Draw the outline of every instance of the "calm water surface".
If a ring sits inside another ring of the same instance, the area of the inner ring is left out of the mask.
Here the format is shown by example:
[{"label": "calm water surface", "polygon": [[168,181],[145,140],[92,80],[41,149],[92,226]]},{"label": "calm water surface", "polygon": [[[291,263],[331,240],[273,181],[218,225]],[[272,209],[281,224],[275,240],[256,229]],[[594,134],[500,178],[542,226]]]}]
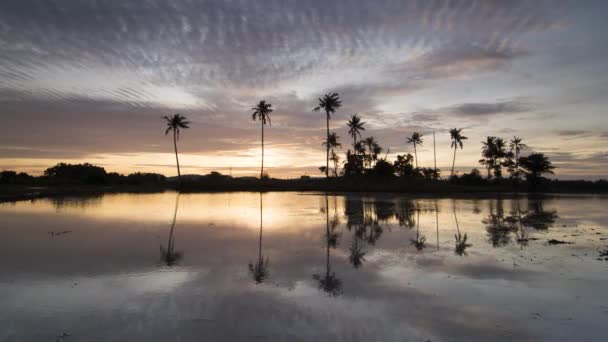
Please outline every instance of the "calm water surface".
[{"label": "calm water surface", "polygon": [[[562,197],[542,200],[472,199],[423,199],[386,195],[339,195],[280,193],[168,194],[114,195],[83,199],[67,198],[0,204],[0,341],[441,341],[460,340],[605,341],[608,322],[608,261],[598,260],[599,250],[608,244],[607,197]],[[551,238],[572,244],[549,245]]]}]

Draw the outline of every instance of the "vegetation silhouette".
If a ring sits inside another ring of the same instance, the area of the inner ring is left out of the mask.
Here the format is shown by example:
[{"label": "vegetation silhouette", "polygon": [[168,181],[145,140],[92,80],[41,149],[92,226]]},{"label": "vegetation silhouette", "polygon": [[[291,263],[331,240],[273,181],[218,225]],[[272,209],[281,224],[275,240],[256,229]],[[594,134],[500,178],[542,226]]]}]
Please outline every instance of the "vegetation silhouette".
[{"label": "vegetation silhouette", "polygon": [[172,222],[168,238],[167,246],[165,249],[161,243],[160,248],[161,261],[168,266],[173,266],[177,264],[183,257],[183,253],[175,250],[175,246],[174,232],[178,210],[179,204],[180,193],[177,193],[175,204],[174,213]]},{"label": "vegetation silhouette", "polygon": [[523,139],[515,136],[509,141],[509,145],[511,156],[514,157],[513,161],[509,163],[509,168],[515,183],[519,185],[521,169],[520,168],[520,154],[523,149],[527,148],[527,145],[523,143]]},{"label": "vegetation silhouette", "polygon": [[[338,171],[337,173],[338,165],[340,159],[334,149],[343,147],[339,141],[339,136],[335,132],[331,132],[329,136],[327,141],[323,142],[322,146],[329,147],[330,151],[330,159],[333,163],[333,167],[332,172],[334,177],[338,177]],[[321,166],[321,171],[325,173],[325,168]]]},{"label": "vegetation silhouette", "polygon": [[456,154],[458,147],[463,148],[463,140],[469,139],[465,136],[461,135],[462,129],[460,129],[454,128],[449,131],[450,132],[451,140],[451,146],[454,150],[453,161],[451,172],[451,176],[454,176],[454,170],[455,166]]},{"label": "vegetation silhouette", "polygon": [[185,117],[180,114],[175,114],[172,116],[162,116],[167,126],[165,133],[166,136],[169,132],[173,132],[173,138],[176,160],[178,175],[178,181],[181,188],[181,174],[178,154],[177,143],[179,139],[181,129],[188,129],[190,123]]},{"label": "vegetation silhouette", "polygon": [[271,103],[267,103],[265,100],[261,100],[256,106],[251,109],[253,110],[252,117],[253,121],[259,120],[261,124],[261,148],[262,152],[261,159],[261,164],[260,179],[264,179],[264,127],[266,124],[271,125],[270,113],[273,112],[272,105]]},{"label": "vegetation silhouette", "polygon": [[265,260],[262,251],[263,227],[263,195],[260,191],[260,229],[259,234],[258,253],[258,257],[256,262],[249,262],[248,268],[256,284],[260,284],[264,282],[269,276],[269,260],[267,256]]},{"label": "vegetation silhouette", "polygon": [[481,221],[486,225],[486,229],[488,236],[488,240],[492,245],[494,247],[500,247],[508,245],[511,241],[511,234],[517,231],[517,219],[511,215],[505,215],[504,202],[502,199],[488,200],[489,215]]},{"label": "vegetation silhouette", "polygon": [[330,258],[330,248],[337,246],[337,237],[333,239],[336,235],[332,234],[330,228],[328,195],[326,193],[325,198],[326,227],[325,241],[326,240],[326,266],[324,274],[313,274],[313,278],[318,282],[318,287],[329,295],[332,296],[339,296],[342,292],[342,282],[331,269]]},{"label": "vegetation silhouette", "polygon": [[412,137],[408,137],[407,142],[413,144],[414,148],[415,164],[417,170],[418,168],[417,154],[417,150],[416,145],[422,146],[423,142],[422,136],[421,134],[417,132],[413,132],[411,136]]},{"label": "vegetation silhouette", "polygon": [[519,163],[525,174],[527,179],[531,186],[531,190],[535,191],[540,184],[543,174],[553,174],[554,167],[547,157],[541,153],[533,153],[526,157],[519,158]]},{"label": "vegetation silhouette", "polygon": [[[329,122],[331,114],[335,113],[335,112],[342,104],[338,93],[329,93],[318,99],[319,102],[317,107],[314,108],[313,111],[320,111],[322,108],[326,114],[326,122],[327,130],[326,141],[330,140]],[[329,176],[329,152],[330,148],[328,143],[326,149],[326,158],[325,173],[327,179]]]}]

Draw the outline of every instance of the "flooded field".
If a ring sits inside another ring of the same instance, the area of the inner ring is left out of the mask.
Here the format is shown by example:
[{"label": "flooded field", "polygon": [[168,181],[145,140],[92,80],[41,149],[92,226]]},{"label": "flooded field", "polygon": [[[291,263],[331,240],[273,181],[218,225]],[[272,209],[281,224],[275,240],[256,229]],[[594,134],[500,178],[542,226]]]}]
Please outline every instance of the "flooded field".
[{"label": "flooded field", "polygon": [[0,341],[454,341],[488,340],[523,341],[604,341],[608,319],[608,261],[599,256],[608,246],[608,197],[566,196],[544,199],[419,199],[394,195],[334,195],[302,193],[261,193],[185,194],[167,193],[135,195],[129,194],[87,198],[66,198],[0,204],[2,250],[0,261]]}]

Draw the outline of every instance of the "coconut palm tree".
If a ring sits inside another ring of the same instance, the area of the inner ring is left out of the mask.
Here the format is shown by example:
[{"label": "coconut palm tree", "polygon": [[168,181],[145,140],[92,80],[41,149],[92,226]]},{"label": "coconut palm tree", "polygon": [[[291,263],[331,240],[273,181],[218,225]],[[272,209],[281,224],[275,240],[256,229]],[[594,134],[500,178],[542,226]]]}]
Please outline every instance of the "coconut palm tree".
[{"label": "coconut palm tree", "polygon": [[463,148],[463,140],[467,140],[468,138],[467,137],[462,135],[461,133],[462,129],[461,129],[454,128],[450,130],[451,140],[452,140],[451,147],[455,148],[454,149],[453,162],[451,173],[451,176],[455,175],[454,174],[455,161],[456,157],[456,152],[458,148],[458,147]]},{"label": "coconut palm tree", "polygon": [[162,116],[166,123],[167,127],[165,133],[165,135],[172,131],[173,133],[174,148],[175,152],[176,160],[178,175],[178,181],[181,188],[181,175],[178,155],[177,142],[179,139],[180,129],[188,129],[190,123],[185,117],[180,114],[175,114],[172,116]]},{"label": "coconut palm tree", "polygon": [[[320,98],[319,99],[319,106],[314,108],[313,111],[319,111],[322,109],[326,112],[327,135],[327,141],[329,141],[329,134],[330,136],[329,125],[330,115],[334,113],[342,104],[338,93],[329,93]],[[325,169],[326,177],[329,177],[329,144],[326,149],[326,167]]]},{"label": "coconut palm tree", "polygon": [[267,103],[265,100],[261,100],[256,106],[251,109],[253,110],[252,117],[252,121],[259,120],[261,123],[261,135],[262,157],[261,166],[260,179],[263,179],[264,175],[263,173],[264,169],[264,127],[267,123],[271,126],[271,122],[269,114],[273,111],[271,103]]},{"label": "coconut palm tree", "polygon": [[486,141],[482,141],[482,159],[479,160],[480,164],[485,165],[487,169],[487,178],[491,180],[491,171],[494,167],[494,163],[495,143],[496,137],[492,136],[487,136]]},{"label": "coconut palm tree", "polygon": [[417,151],[416,146],[418,145],[422,146],[423,142],[421,133],[415,132],[413,133],[412,133],[411,137],[408,138],[407,142],[409,143],[413,143],[414,147],[415,156],[416,168],[418,168],[417,155]]},{"label": "coconut palm tree", "polygon": [[520,174],[519,165],[519,161],[520,153],[522,149],[527,148],[527,145],[523,143],[521,138],[515,136],[510,140],[509,144],[510,152],[513,154],[514,158],[514,164],[515,162],[513,175],[514,177],[516,182],[520,181],[519,180],[519,172]]},{"label": "coconut palm tree", "polygon": [[322,145],[330,148],[330,160],[332,160],[334,164],[334,176],[337,176],[337,165],[339,161],[339,156],[335,153],[335,149],[337,148],[341,148],[342,146],[340,142],[339,141],[339,136],[334,132],[333,132],[328,136],[328,140],[323,143]]},{"label": "coconut palm tree", "polygon": [[365,130],[364,126],[365,122],[362,122],[360,117],[356,114],[353,114],[349,120],[348,119],[347,126],[349,127],[349,131],[348,132],[353,139],[353,149],[356,155],[357,151],[357,136],[361,137],[361,131]]}]

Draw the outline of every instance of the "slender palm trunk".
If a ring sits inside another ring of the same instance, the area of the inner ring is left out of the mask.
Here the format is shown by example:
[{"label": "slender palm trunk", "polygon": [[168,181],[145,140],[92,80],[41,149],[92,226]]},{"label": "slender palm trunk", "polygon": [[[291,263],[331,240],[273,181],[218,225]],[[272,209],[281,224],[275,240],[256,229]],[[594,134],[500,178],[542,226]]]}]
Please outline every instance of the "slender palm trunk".
[{"label": "slender palm trunk", "polygon": [[457,148],[455,145],[453,159],[453,163],[451,173],[452,176],[454,176],[455,161]]},{"label": "slender palm trunk", "polygon": [[455,220],[457,231],[458,236],[460,236],[459,224],[457,218],[456,209],[454,204],[453,209]]},{"label": "slender palm trunk", "polygon": [[264,179],[263,178],[264,166],[264,125],[263,120],[260,121],[262,122],[261,137],[262,156],[261,165],[260,180]]},{"label": "slender palm trunk", "polygon": [[175,129],[173,131],[174,144],[174,148],[175,152],[176,160],[178,175],[178,180],[180,188],[181,188],[181,176],[179,160],[178,156],[177,143],[177,133]]},{"label": "slender palm trunk", "polygon": [[329,176],[329,134],[330,136],[329,127],[329,112],[326,112],[326,120],[327,128],[326,153],[326,168],[325,172],[326,174],[326,178],[330,177]]},{"label": "slender palm trunk", "polygon": [[415,157],[416,167],[417,169],[418,167],[417,156],[416,143],[414,142]]}]

